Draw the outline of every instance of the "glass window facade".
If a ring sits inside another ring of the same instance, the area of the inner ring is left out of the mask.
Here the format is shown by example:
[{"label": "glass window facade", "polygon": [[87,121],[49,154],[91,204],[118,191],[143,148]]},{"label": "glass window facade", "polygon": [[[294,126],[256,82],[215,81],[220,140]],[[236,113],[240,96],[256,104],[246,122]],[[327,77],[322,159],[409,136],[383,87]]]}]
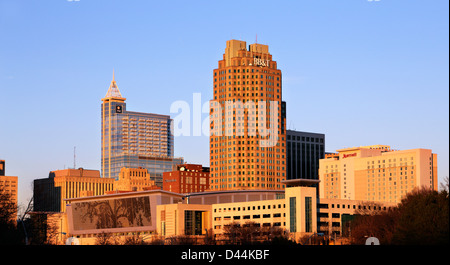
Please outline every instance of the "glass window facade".
[{"label": "glass window facade", "polygon": [[318,171],[319,167],[319,160],[325,158],[325,135],[321,134],[287,130],[286,133],[287,137],[286,146],[287,144],[286,152],[287,174],[287,179],[318,179],[319,177]]},{"label": "glass window facade", "polygon": [[305,232],[312,232],[312,198],[310,197],[305,197]]},{"label": "glass window facade", "polygon": [[157,185],[162,187],[162,176],[163,172],[172,171],[177,164],[183,164],[183,158],[174,158],[174,139],[171,130],[172,119],[167,115],[126,111],[125,98],[104,98],[101,109],[102,142],[101,149],[102,177],[113,178],[117,180],[122,167],[132,168],[136,168],[140,167],[148,169],[152,180],[155,180]]},{"label": "glass window facade", "polygon": [[203,217],[202,219],[203,212],[201,211],[194,211],[186,210],[185,213],[185,235],[201,235],[202,233],[202,227]]},{"label": "glass window facade", "polygon": [[297,232],[297,228],[296,204],[296,197],[290,197],[289,200],[289,209],[290,227],[290,232]]}]

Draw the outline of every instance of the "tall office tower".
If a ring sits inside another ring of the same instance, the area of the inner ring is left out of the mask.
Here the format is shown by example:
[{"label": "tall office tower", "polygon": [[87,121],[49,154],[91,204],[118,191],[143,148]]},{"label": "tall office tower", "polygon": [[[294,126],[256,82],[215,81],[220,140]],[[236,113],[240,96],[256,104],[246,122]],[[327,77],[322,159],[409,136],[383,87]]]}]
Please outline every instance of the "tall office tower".
[{"label": "tall office tower", "polygon": [[287,130],[286,136],[287,138],[287,155],[286,153],[287,161],[287,179],[310,179],[319,180],[319,160],[325,157],[325,134]]},{"label": "tall office tower", "polygon": [[183,158],[174,158],[174,140],[171,131],[171,127],[172,119],[167,115],[127,111],[125,100],[122,96],[116,83],[113,72],[113,78],[106,95],[102,100],[101,111],[102,122],[101,123],[102,142],[101,157],[101,168],[103,177],[118,179],[121,168],[137,168],[141,167],[147,169],[150,175],[151,180],[155,181],[157,185],[162,187],[162,172],[170,171],[178,164],[183,164]]},{"label": "tall office tower", "polygon": [[281,182],[286,179],[286,137],[285,126],[286,106],[282,99],[282,93],[281,70],[277,69],[277,62],[273,61],[267,45],[257,44],[250,44],[247,50],[246,41],[228,40],[223,58],[218,63],[218,68],[213,70],[214,78],[214,97],[210,104],[210,133],[210,190],[263,189],[283,189],[285,185]]},{"label": "tall office tower", "polygon": [[320,160],[319,175],[320,182],[319,186],[320,198],[361,200],[366,201],[389,202],[398,203],[409,192],[418,187],[424,187],[436,190],[438,189],[437,176],[437,155],[428,149],[392,150],[389,146],[383,145],[375,145],[373,146],[368,146],[349,148],[337,150],[338,153],[326,155],[326,158]]}]

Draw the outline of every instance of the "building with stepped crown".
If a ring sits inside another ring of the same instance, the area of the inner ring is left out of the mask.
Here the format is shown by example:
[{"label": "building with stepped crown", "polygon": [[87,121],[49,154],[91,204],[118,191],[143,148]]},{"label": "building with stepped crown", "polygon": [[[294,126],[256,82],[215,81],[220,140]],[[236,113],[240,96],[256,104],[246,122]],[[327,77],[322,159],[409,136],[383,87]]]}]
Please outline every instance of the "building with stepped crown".
[{"label": "building with stepped crown", "polygon": [[118,179],[121,168],[144,168],[148,170],[151,180],[154,180],[157,185],[162,187],[162,176],[163,172],[170,171],[178,164],[183,164],[183,158],[174,158],[174,139],[171,130],[172,119],[167,115],[128,111],[126,104],[126,98],[123,97],[118,87],[113,72],[113,79],[105,96],[102,100],[101,109],[101,171],[102,177]]}]

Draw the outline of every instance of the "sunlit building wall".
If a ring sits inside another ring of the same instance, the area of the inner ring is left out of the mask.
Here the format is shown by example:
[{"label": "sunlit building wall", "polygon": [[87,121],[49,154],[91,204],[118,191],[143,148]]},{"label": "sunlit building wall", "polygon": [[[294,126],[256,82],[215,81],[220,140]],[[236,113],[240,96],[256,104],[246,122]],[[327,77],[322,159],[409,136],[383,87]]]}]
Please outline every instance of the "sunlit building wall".
[{"label": "sunlit building wall", "polygon": [[91,170],[81,168],[77,169],[68,169],[51,171],[48,178],[34,180],[33,191],[33,195],[34,211],[41,212],[65,212],[66,208],[65,199],[89,196],[96,196],[103,195],[110,191],[114,191],[114,179],[102,178],[101,179],[99,170]]},{"label": "sunlit building wall", "polygon": [[283,189],[285,185],[281,182],[286,178],[286,135],[285,127],[286,113],[286,104],[282,100],[282,81],[281,70],[277,68],[277,62],[272,59],[268,45],[253,43],[247,48],[245,41],[229,40],[227,41],[223,59],[218,62],[218,68],[213,70],[214,86],[210,109],[211,130],[210,143],[210,190],[257,189]]},{"label": "sunlit building wall", "polygon": [[431,150],[427,149],[393,150],[388,146],[384,145],[376,145],[359,147],[340,149],[337,154],[329,154],[325,159],[321,159],[319,168],[320,188],[320,198],[337,199],[347,199],[367,201],[390,202],[400,202],[403,197],[409,192],[416,188],[424,187],[437,190],[438,186],[437,175],[437,155],[433,154]]}]

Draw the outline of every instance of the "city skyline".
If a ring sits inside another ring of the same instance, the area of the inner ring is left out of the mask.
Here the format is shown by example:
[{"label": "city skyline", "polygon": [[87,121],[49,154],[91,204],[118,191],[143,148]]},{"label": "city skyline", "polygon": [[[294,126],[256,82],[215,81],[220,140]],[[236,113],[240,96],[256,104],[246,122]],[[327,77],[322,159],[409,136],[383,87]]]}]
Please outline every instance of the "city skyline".
[{"label": "city skyline", "polygon": [[[0,139],[0,159],[6,160],[6,175],[19,177],[19,203],[25,203],[32,195],[31,182],[35,179],[47,177],[50,171],[73,167],[73,147],[76,146],[76,167],[100,170],[100,103],[110,82],[112,69],[131,110],[169,115],[174,118],[178,113],[170,113],[171,103],[180,100],[192,103],[194,93],[201,93],[202,103],[212,99],[213,71],[222,55],[226,40],[235,39],[269,45],[283,73],[283,100],[287,102],[286,129],[324,133],[327,137],[326,152],[346,147],[386,144],[395,149],[428,148],[438,155],[438,181],[448,175],[448,26],[448,2],[398,1],[357,1],[350,3],[291,3],[250,2],[241,10],[210,3],[178,3],[178,5],[100,1],[93,3],[81,0],[77,2],[61,1],[38,3],[19,1],[0,3],[0,30],[6,41],[0,43],[0,92],[4,116]],[[184,157],[187,162],[209,165],[209,136],[175,136],[175,157]],[[215,17],[223,13],[231,16],[227,23]],[[260,19],[273,20],[271,25],[262,25]],[[162,15],[170,12],[175,19],[167,19]],[[114,14],[120,14],[120,23],[114,19]],[[209,115],[203,112],[202,119]]]}]

